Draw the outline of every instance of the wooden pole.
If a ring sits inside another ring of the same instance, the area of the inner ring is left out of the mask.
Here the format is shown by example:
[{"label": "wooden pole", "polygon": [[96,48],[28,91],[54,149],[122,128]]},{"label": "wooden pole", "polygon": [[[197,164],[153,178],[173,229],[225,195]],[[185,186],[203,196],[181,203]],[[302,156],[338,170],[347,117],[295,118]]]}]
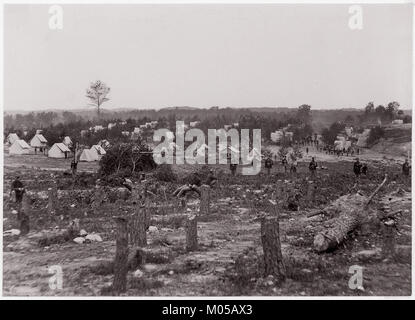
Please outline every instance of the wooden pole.
[{"label": "wooden pole", "polygon": [[201,215],[205,215],[210,213],[210,187],[207,185],[202,185],[200,188],[201,193],[200,202],[200,213]]},{"label": "wooden pole", "polygon": [[115,294],[119,294],[125,292],[127,288],[128,259],[128,236],[127,219],[123,217],[114,217],[116,224],[116,251],[114,263],[114,278],[112,288]]},{"label": "wooden pole", "polygon": [[186,225],[186,247],[187,251],[194,251],[198,249],[197,228],[197,219],[196,215],[192,215],[188,217]]},{"label": "wooden pole", "polygon": [[263,249],[264,254],[264,258],[265,274],[274,276],[280,281],[284,281],[286,277],[286,271],[282,256],[280,240],[279,233],[279,221],[278,216],[274,216],[270,217],[264,217],[261,222],[261,238]]}]

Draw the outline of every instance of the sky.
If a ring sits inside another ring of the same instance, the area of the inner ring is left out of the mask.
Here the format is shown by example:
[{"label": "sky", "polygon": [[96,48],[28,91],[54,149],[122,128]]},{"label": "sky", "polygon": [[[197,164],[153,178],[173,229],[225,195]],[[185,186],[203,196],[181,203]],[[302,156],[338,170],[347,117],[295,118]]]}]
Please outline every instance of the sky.
[{"label": "sky", "polygon": [[63,5],[63,29],[49,29],[49,5],[6,5],[4,9],[4,110],[76,109],[86,107],[88,103],[85,92],[91,81],[101,80],[111,88],[110,100],[103,105],[103,109],[124,108],[159,108],[177,106],[208,107],[296,107],[305,103],[316,109],[363,107],[370,101],[384,105],[396,99],[403,108],[412,108],[412,4],[362,5],[362,30],[352,30],[349,26],[349,5],[186,5]]}]

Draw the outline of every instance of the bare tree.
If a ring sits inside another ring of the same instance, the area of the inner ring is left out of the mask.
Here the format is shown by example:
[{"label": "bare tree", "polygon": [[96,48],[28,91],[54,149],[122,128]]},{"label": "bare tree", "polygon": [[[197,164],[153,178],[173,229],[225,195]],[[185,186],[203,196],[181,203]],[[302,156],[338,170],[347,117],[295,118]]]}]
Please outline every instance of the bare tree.
[{"label": "bare tree", "polygon": [[107,98],[108,93],[110,92],[110,88],[106,86],[106,84],[99,80],[96,81],[91,83],[89,88],[86,91],[86,97],[90,99],[91,103],[89,104],[97,108],[97,114],[99,118],[100,116],[100,111],[101,105],[105,102],[109,100],[109,98]]}]

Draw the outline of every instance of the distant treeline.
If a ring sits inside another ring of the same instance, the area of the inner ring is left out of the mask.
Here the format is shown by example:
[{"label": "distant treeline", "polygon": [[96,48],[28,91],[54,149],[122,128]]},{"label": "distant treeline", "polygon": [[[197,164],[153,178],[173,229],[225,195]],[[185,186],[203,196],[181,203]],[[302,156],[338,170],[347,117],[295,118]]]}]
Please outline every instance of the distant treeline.
[{"label": "distant treeline", "polygon": [[[298,108],[224,108],[214,107],[207,109],[201,109],[184,107],[170,108],[158,110],[122,110],[114,111],[102,110],[99,119],[93,110],[79,111],[75,112],[65,111],[32,112],[24,114],[5,114],[4,119],[5,137],[11,132],[16,132],[20,137],[28,139],[35,134],[36,129],[42,129],[44,135],[50,144],[62,141],[63,137],[67,135],[74,141],[89,145],[103,139],[123,141],[129,139],[123,135],[122,131],[133,131],[135,127],[153,120],[158,120],[157,128],[168,128],[174,131],[176,120],[183,120],[187,124],[191,121],[200,121],[198,127],[205,131],[210,128],[222,128],[226,125],[239,124],[239,128],[253,129],[260,128],[264,139],[268,140],[272,131],[291,125],[294,132],[294,139],[300,140],[314,133],[320,133],[326,128],[330,127],[332,123],[339,122],[353,126],[363,126],[371,122],[375,122],[379,119],[374,116],[371,108],[330,110],[313,110],[307,105],[303,105]],[[81,137],[81,130],[85,130],[96,125],[102,125],[105,129]],[[399,104],[394,104],[394,116],[384,115],[381,121],[390,121],[398,115]],[[118,123],[126,120],[126,125],[119,125],[107,130],[108,123]],[[381,108],[374,108],[373,112],[380,111]],[[143,134],[152,135],[151,130]],[[23,132],[27,132],[26,137]]]}]

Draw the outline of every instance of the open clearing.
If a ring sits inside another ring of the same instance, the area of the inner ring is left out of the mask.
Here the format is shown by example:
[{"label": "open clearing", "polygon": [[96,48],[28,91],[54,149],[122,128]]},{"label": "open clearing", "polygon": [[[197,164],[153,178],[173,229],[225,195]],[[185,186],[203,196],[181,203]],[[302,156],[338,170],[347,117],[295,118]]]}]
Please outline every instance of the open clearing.
[{"label": "open clearing", "polygon": [[[377,295],[398,296],[411,294],[411,190],[410,177],[402,177],[400,165],[379,154],[370,154],[361,156],[369,165],[369,174],[361,178],[357,185],[352,170],[352,158],[330,156],[312,151],[300,164],[296,176],[284,172],[278,163],[269,177],[264,170],[258,176],[231,176],[227,165],[212,166],[218,171],[219,184],[211,192],[211,213],[207,216],[199,216],[198,233],[199,250],[192,252],[185,252],[185,230],[183,222],[166,218],[173,214],[198,211],[198,198],[190,199],[187,208],[170,207],[178,202],[170,194],[179,184],[159,182],[159,192],[166,190],[166,200],[153,199],[153,206],[171,206],[165,210],[153,210],[150,225],[156,227],[148,231],[148,250],[157,253],[138,268],[141,272],[129,271],[127,296],[165,296],[288,295]],[[59,198],[57,212],[51,217],[46,209],[47,201],[41,197],[33,202],[30,220],[31,232],[25,236],[4,236],[3,275],[3,294],[15,296],[67,296],[78,295],[83,296],[106,295],[113,279],[112,271],[105,267],[115,257],[115,226],[112,217],[132,207],[128,200],[114,199],[102,205],[97,212],[92,211],[89,201],[67,198],[65,190],[72,190],[72,177],[63,174],[69,167],[70,161],[30,155],[4,158],[4,230],[18,228],[16,216],[13,212],[13,204],[8,200],[9,185],[17,173],[33,195],[48,191],[51,182],[50,173],[58,175]],[[396,219],[396,254],[392,257],[385,257],[380,253],[384,242],[382,226],[371,225],[358,229],[334,252],[317,254],[312,248],[314,235],[331,221],[322,215],[306,218],[309,211],[323,206],[354,189],[360,190],[366,195],[370,194],[382,180],[385,173],[389,176],[388,183],[375,198],[369,210],[377,211],[388,202],[402,210]],[[250,204],[253,200],[265,203],[271,196],[277,180],[283,180],[301,194],[298,211],[290,211],[284,207],[279,207],[282,252],[287,270],[287,280],[281,284],[251,269],[261,258],[260,222],[256,219],[262,209],[254,210]],[[104,241],[79,244],[69,241],[41,246],[33,240],[38,233],[66,228],[74,218],[79,218],[81,229],[99,234]],[[316,182],[318,190],[313,203],[306,201],[305,188],[309,178],[307,167],[310,155],[316,155],[320,165],[327,169],[318,171]],[[363,290],[349,289],[349,268],[354,265],[363,267]],[[63,273],[62,289],[54,290],[49,287],[49,266],[61,266]],[[98,168],[97,163],[80,163],[78,169],[92,175]],[[94,183],[74,187],[84,192],[94,189]],[[196,165],[173,169],[182,172],[198,170]]]}]

